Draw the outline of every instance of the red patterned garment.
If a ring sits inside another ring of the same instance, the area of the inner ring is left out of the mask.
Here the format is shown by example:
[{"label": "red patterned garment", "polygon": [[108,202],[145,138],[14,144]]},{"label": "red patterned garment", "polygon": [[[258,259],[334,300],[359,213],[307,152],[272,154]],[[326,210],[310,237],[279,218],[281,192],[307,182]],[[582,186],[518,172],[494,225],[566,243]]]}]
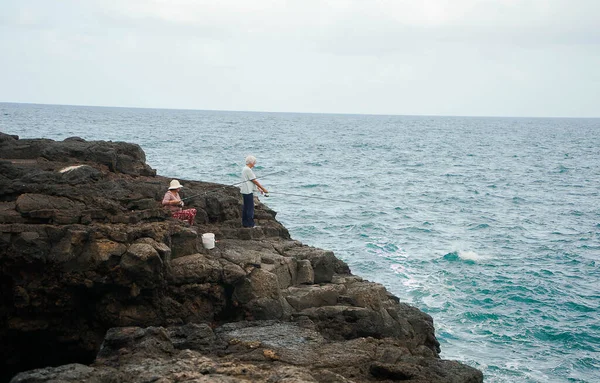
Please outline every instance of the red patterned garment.
[{"label": "red patterned garment", "polygon": [[178,219],[186,221],[191,225],[193,225],[194,221],[197,211],[194,207],[190,209],[186,209],[181,211],[174,212],[171,217]]}]

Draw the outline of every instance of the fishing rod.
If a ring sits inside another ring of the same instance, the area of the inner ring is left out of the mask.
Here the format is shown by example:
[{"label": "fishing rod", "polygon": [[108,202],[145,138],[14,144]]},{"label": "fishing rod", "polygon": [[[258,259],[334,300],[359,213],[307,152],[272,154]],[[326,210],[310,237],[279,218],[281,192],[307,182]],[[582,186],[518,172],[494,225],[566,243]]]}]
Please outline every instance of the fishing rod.
[{"label": "fishing rod", "polygon": [[[198,196],[205,195],[230,187],[236,186],[248,181],[241,181],[230,185],[225,185],[205,192],[196,194],[185,198],[182,198],[181,201],[184,201]],[[285,172],[285,170],[280,171],[266,174],[259,177],[256,177],[251,180],[248,180],[250,181],[263,178],[269,176]]]},{"label": "fishing rod", "polygon": [[274,192],[270,191],[269,193],[265,194],[265,197],[269,197],[269,194],[279,194],[293,196],[307,198],[319,199],[324,200],[339,202],[350,203],[354,204],[355,202],[347,200],[335,199],[323,197],[313,196],[303,195],[290,193],[280,192]]},{"label": "fishing rod", "polygon": [[[336,199],[323,197],[303,195],[299,194],[289,193],[276,191],[276,192],[271,191],[263,194],[265,197],[269,197],[270,194],[276,194],[307,198],[317,199],[337,202],[350,203],[355,203],[355,202],[347,200]],[[209,194],[226,188],[236,186],[248,181],[241,181],[236,183],[219,187],[202,193],[200,193],[181,199],[183,201],[196,197]],[[259,177],[255,177],[253,180],[257,179],[261,179],[265,177],[285,172],[285,170],[266,174]]]}]

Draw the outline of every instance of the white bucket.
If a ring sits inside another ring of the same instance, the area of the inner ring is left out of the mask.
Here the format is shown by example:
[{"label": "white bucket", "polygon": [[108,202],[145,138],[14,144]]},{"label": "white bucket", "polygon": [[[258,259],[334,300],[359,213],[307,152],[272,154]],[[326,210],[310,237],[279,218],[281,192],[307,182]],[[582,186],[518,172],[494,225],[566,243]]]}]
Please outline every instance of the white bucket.
[{"label": "white bucket", "polygon": [[202,241],[204,248],[209,249],[210,249],[214,248],[215,244],[215,237],[214,233],[206,233],[202,234]]}]

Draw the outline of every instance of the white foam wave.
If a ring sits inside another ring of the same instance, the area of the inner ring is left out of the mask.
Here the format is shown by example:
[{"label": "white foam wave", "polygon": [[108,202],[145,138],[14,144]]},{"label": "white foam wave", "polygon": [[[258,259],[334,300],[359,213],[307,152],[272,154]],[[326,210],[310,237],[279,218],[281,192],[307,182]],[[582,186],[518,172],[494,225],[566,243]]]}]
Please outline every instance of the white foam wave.
[{"label": "white foam wave", "polygon": [[464,259],[462,260],[478,261],[487,259],[491,258],[490,256],[486,255],[481,255],[473,251],[457,251],[459,258]]}]

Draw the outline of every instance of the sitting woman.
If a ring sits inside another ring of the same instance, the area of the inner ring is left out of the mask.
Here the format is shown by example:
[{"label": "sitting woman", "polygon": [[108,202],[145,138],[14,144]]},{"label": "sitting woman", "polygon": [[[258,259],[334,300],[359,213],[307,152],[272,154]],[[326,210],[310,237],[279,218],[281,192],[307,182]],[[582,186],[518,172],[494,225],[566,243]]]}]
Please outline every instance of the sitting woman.
[{"label": "sitting woman", "polygon": [[193,226],[195,217],[197,212],[195,208],[187,209],[183,210],[184,203],[179,195],[179,190],[183,187],[178,180],[172,180],[168,190],[164,196],[162,203],[163,206],[167,206],[172,212],[172,217],[178,219],[186,221]]}]

